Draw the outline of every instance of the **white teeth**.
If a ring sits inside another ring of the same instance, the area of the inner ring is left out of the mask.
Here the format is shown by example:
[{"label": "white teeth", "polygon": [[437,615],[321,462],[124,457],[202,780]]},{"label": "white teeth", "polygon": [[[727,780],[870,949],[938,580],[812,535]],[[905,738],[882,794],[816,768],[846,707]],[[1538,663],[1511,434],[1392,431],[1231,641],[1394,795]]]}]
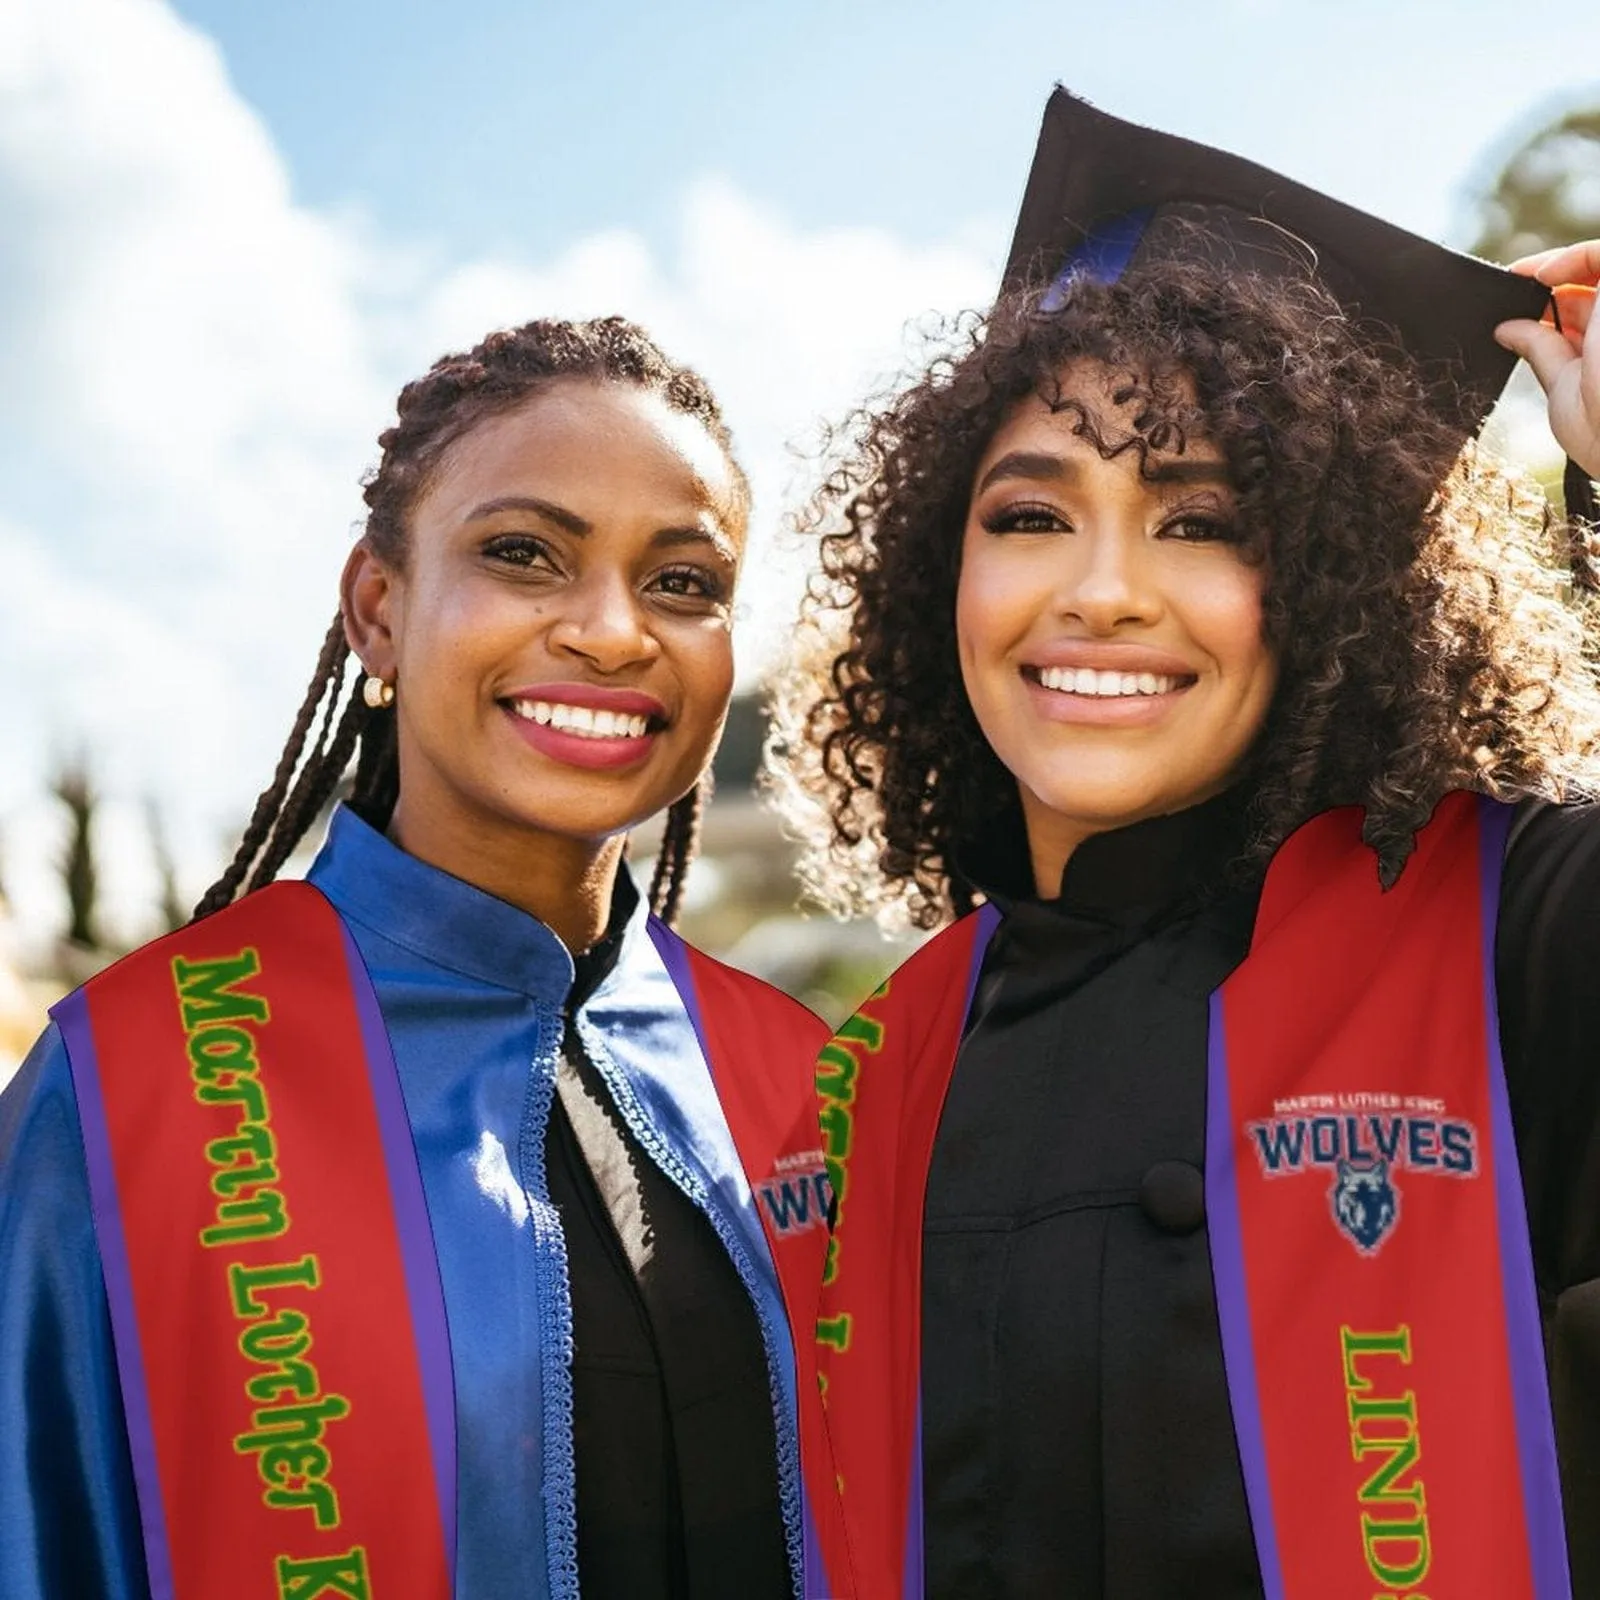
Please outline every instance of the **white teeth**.
[{"label": "white teeth", "polygon": [[519,699],[510,702],[511,710],[521,718],[587,738],[643,738],[648,730],[648,720],[646,716],[552,702]]},{"label": "white teeth", "polygon": [[1178,687],[1179,680],[1173,676],[1148,673],[1127,673],[1080,668],[1058,667],[1043,667],[1038,670],[1038,680],[1043,687],[1057,691],[1093,697],[1117,697],[1150,696],[1172,692]]}]

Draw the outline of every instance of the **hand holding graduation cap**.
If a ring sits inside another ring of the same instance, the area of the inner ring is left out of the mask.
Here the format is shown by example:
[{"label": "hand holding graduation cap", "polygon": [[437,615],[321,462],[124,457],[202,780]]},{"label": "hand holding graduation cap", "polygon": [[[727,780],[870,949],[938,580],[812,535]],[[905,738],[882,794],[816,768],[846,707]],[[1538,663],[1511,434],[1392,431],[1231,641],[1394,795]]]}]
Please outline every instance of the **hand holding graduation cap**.
[{"label": "hand holding graduation cap", "polygon": [[1600,478],[1600,320],[1592,316],[1600,270],[1600,243],[1599,239],[1541,252],[1512,263],[1511,269],[1552,287],[1561,326],[1522,319],[1500,323],[1495,332],[1497,341],[1527,361],[1548,396],[1551,429],[1565,452],[1593,478]]}]

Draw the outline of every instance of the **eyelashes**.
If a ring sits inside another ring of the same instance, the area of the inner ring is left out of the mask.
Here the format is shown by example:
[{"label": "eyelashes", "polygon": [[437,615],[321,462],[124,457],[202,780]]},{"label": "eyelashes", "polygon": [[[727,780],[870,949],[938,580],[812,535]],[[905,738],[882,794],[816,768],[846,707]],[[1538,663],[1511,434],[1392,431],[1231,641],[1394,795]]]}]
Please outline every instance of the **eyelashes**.
[{"label": "eyelashes", "polygon": [[730,586],[722,574],[711,569],[690,565],[679,565],[659,570],[652,580],[652,586],[668,597],[714,604],[719,604],[726,600]]},{"label": "eyelashes", "polygon": [[1054,507],[1024,503],[1008,505],[982,518],[980,525],[990,534],[1072,531],[1071,525]]},{"label": "eyelashes", "polygon": [[1190,513],[1179,516],[1165,525],[1162,531],[1166,536],[1186,542],[1217,542],[1235,544],[1241,542],[1240,532],[1233,522],[1219,515]]},{"label": "eyelashes", "polygon": [[541,558],[554,567],[554,561],[549,545],[542,539],[526,534],[504,534],[491,537],[482,546],[483,553],[495,560],[517,567],[532,567]]},{"label": "eyelashes", "polygon": [[[1173,510],[1154,530],[1155,536],[1190,543],[1239,543],[1242,537],[1231,517],[1219,508]],[[979,524],[989,534],[1068,533],[1077,531],[1069,517],[1056,507],[1037,503],[1017,503],[1007,505],[982,517]]]},{"label": "eyelashes", "polygon": [[[715,607],[727,603],[733,589],[732,576],[713,566],[681,562],[654,569],[640,583],[644,592],[683,609]],[[533,576],[559,578],[567,573],[555,548],[545,539],[528,533],[497,534],[484,541],[480,550],[491,563]]]}]

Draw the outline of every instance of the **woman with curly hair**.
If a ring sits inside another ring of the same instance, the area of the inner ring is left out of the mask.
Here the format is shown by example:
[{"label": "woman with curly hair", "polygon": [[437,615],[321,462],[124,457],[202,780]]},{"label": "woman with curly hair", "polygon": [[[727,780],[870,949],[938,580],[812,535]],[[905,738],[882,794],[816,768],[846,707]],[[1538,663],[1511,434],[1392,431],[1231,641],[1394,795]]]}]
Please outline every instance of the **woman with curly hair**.
[{"label": "woman with curly hair", "polygon": [[[809,1344],[790,1341],[784,1290],[808,1328],[824,1243],[773,1200],[819,1165],[809,1063],[826,1029],[788,997],[694,952],[671,932],[732,683],[730,622],[748,515],[748,489],[715,397],[631,323],[535,321],[444,358],[404,390],[366,490],[368,523],[344,570],[341,604],[287,747],[230,866],[188,926],[122,961],[54,1009],[54,1024],[0,1101],[0,1588],[7,1600],[379,1596],[787,1597],[801,1592],[806,1515],[799,1480],[796,1391],[811,1386]],[[304,884],[273,881],[354,762],[353,788]],[[665,809],[667,825],[647,897],[623,864],[628,830]]]},{"label": "woman with curly hair", "polygon": [[[1542,288],[1420,242],[1231,157],[1114,121],[1059,93],[1048,112],[1001,301],[915,383],[859,416],[814,508],[823,570],[807,601],[802,655],[780,696],[779,784],[794,817],[812,822],[811,886],[835,907],[893,911],[936,933],[838,1033],[819,1059],[824,1147],[837,1207],[817,1337],[845,1524],[822,1535],[848,1552],[861,1596],[1307,1597],[1436,1593],[1560,1595],[1600,1593],[1600,992],[1600,811],[1574,803],[1600,791],[1600,695],[1587,545],[1470,438],[1511,368],[1493,330],[1537,359],[1562,441],[1590,474],[1600,471],[1595,336],[1579,358],[1590,294],[1563,293],[1564,333],[1538,326]],[[1582,265],[1560,255],[1530,266],[1555,283]]]}]

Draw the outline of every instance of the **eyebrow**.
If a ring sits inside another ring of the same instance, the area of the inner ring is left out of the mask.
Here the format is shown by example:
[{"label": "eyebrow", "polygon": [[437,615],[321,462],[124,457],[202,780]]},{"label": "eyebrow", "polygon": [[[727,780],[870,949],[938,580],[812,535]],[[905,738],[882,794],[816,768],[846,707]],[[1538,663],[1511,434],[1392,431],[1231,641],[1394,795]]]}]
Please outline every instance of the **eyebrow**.
[{"label": "eyebrow", "polygon": [[[503,511],[528,511],[545,518],[575,537],[584,538],[594,531],[589,521],[559,504],[531,496],[505,496],[482,502],[468,514],[466,521],[476,521]],[[737,560],[732,544],[721,530],[712,531],[697,525],[667,526],[656,531],[649,542],[652,549],[672,549],[694,544],[709,545],[730,562]]]},{"label": "eyebrow", "polygon": [[662,528],[651,536],[650,547],[656,549],[673,549],[695,544],[708,545],[724,559],[731,563],[737,564],[737,553],[732,543],[720,529],[713,531],[703,527],[691,525],[687,526]]},{"label": "eyebrow", "polygon": [[[1080,476],[1077,464],[1068,458],[1046,452],[1015,451],[1003,456],[993,464],[980,480],[975,492],[980,494],[993,483],[1013,479],[1053,482],[1073,482]],[[1173,458],[1161,461],[1142,474],[1144,481],[1160,485],[1229,484],[1231,480],[1225,464],[1219,460]]]},{"label": "eyebrow", "polygon": [[506,496],[485,501],[474,507],[465,520],[476,521],[503,511],[530,511],[543,517],[575,536],[582,537],[592,532],[592,525],[585,519],[558,504],[530,496]]}]

